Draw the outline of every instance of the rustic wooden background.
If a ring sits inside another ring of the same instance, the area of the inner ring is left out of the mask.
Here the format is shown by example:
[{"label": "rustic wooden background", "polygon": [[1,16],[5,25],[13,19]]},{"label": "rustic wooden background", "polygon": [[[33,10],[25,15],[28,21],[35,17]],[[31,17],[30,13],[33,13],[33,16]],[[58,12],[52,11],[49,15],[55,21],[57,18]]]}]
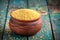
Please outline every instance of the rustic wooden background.
[{"label": "rustic wooden background", "polygon": [[[53,11],[50,9],[48,9],[47,5],[47,1],[45,0],[0,0],[0,40],[60,40],[60,13],[58,12],[53,13],[55,12],[51,12]],[[42,12],[46,11],[44,12],[46,13],[42,13],[42,17],[40,18],[42,18],[42,22],[43,22],[41,30],[36,34],[33,36],[28,37],[24,36],[26,37],[18,35],[17,35],[12,32],[11,31],[9,27],[9,26],[10,12],[16,10],[17,9],[21,9],[22,8],[26,8],[36,10],[39,12],[41,11]]]}]

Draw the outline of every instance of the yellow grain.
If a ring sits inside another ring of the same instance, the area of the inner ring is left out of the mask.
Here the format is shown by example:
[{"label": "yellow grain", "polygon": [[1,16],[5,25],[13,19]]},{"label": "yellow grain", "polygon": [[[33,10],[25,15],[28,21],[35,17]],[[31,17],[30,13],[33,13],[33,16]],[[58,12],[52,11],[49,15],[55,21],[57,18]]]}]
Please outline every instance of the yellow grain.
[{"label": "yellow grain", "polygon": [[41,14],[34,10],[28,9],[19,9],[17,10],[12,12],[11,15],[13,17],[19,20],[34,20],[40,17],[41,15]]}]

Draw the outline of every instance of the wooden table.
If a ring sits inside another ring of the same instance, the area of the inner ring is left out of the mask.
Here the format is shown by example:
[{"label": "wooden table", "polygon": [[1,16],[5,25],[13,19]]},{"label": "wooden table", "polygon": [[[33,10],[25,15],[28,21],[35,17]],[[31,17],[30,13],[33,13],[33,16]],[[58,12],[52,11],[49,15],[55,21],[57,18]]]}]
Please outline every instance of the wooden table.
[{"label": "wooden table", "polygon": [[[60,18],[59,20],[60,15],[59,12],[54,14],[52,11],[53,10],[48,10],[46,0],[0,0],[0,40],[60,40]],[[42,22],[42,28],[41,29],[38,33],[34,35],[29,37],[17,35],[15,33],[11,32],[10,28],[9,27],[9,23],[10,15],[11,11],[18,9],[20,9],[21,8],[27,8],[31,9],[36,10],[39,12],[41,11],[45,11],[47,13],[42,13],[42,18],[41,16],[42,20],[43,24]]]}]

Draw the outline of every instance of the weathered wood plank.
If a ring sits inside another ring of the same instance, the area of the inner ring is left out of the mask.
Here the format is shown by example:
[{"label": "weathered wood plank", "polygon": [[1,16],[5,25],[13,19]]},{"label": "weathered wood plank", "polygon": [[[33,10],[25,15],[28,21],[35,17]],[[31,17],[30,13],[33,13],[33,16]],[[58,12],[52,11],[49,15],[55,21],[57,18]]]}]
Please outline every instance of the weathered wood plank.
[{"label": "weathered wood plank", "polygon": [[49,10],[50,14],[51,21],[53,30],[54,35],[55,39],[56,40],[60,40],[60,11],[54,10],[55,11]]},{"label": "weathered wood plank", "polygon": [[42,15],[42,27],[40,31],[35,35],[27,38],[30,40],[53,40],[51,29],[50,22],[48,14],[47,15],[48,12],[46,4],[47,6],[46,1],[47,0],[30,0],[28,1],[29,3],[29,8],[32,9],[39,11],[37,12],[41,11],[45,11],[47,13],[45,15]]},{"label": "weathered wood plank", "polygon": [[4,40],[27,40],[27,37],[22,37],[24,36],[17,35],[12,32],[11,31],[9,27],[9,23],[10,15],[11,11],[12,11],[19,8],[26,8],[27,6],[26,2],[27,4],[26,0],[10,0],[9,5],[7,17],[5,28],[3,39]]},{"label": "weathered wood plank", "polygon": [[4,28],[5,18],[6,14],[7,10],[6,12],[8,4],[8,0],[0,0],[0,40],[2,40],[2,36],[3,32],[2,34]]}]

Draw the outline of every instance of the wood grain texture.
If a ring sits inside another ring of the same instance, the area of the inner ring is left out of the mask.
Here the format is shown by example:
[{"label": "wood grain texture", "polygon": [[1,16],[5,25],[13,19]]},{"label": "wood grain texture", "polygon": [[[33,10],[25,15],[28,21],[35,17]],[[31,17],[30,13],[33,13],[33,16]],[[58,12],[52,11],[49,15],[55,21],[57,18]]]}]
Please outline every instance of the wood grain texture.
[{"label": "wood grain texture", "polygon": [[[35,10],[37,10],[39,13],[39,11],[43,11],[43,10],[47,12],[47,9],[46,0],[27,0],[29,1],[25,0],[10,0],[9,5],[9,7],[7,11],[8,0],[4,0],[6,1],[2,0],[2,2],[0,1],[1,6],[0,7],[0,20],[1,18],[0,23],[1,32],[0,33],[1,33],[0,36],[1,39],[2,30],[4,26],[6,13],[7,13],[7,18],[4,32],[3,39],[4,40],[27,40],[27,37],[22,37],[24,36],[17,35],[11,32],[10,28],[9,27],[9,23],[10,15],[11,11],[21,8],[27,8],[27,4],[28,5],[28,8]],[[43,22],[41,30],[35,35],[33,36],[28,37],[28,40],[53,40],[51,29],[50,22],[48,14],[44,14],[46,15],[42,15],[42,22]],[[53,16],[54,18],[53,13],[52,15],[51,13],[52,17],[51,15],[52,23],[54,27],[53,29],[57,29],[55,30],[54,31],[54,35],[56,35],[56,40],[59,40],[60,38],[58,37],[60,37],[59,33],[60,35],[59,30],[60,32],[59,28],[60,29],[58,25],[60,23],[56,21],[56,22],[53,21],[52,16]],[[8,14],[7,12],[8,10]],[[27,2],[28,2],[29,3],[27,3]],[[56,17],[55,16],[55,18],[56,18]],[[55,23],[55,24],[54,25],[54,23]],[[57,24],[56,25],[56,23],[57,23]]]},{"label": "wood grain texture", "polygon": [[7,8],[8,2],[7,0],[6,1],[4,0],[0,0],[0,40],[1,40],[2,36],[3,28],[4,30],[5,18],[6,14],[7,10],[6,12]]},{"label": "wood grain texture", "polygon": [[26,2],[27,4],[26,0],[10,0],[9,2],[9,6],[8,10],[6,23],[5,28],[4,35],[3,36],[3,40],[27,40],[27,37],[24,37],[20,35],[18,35],[14,33],[12,33],[9,27],[9,23],[10,15],[11,11],[21,8],[26,8],[27,5]]},{"label": "wood grain texture", "polygon": [[[27,38],[30,40],[53,40],[51,29],[50,22],[48,14],[44,15],[42,15],[41,19],[42,17],[42,20],[43,24],[42,22],[42,27],[41,30],[35,35]],[[27,1],[29,2],[29,8],[32,9],[39,11],[38,12],[42,10],[43,12],[43,10],[47,12],[48,12],[47,8],[46,4],[47,6],[46,1],[47,0],[31,0]]]},{"label": "wood grain texture", "polygon": [[60,40],[60,12],[56,12],[58,11],[54,12],[51,10],[49,10],[51,20],[53,31],[55,40]]}]

